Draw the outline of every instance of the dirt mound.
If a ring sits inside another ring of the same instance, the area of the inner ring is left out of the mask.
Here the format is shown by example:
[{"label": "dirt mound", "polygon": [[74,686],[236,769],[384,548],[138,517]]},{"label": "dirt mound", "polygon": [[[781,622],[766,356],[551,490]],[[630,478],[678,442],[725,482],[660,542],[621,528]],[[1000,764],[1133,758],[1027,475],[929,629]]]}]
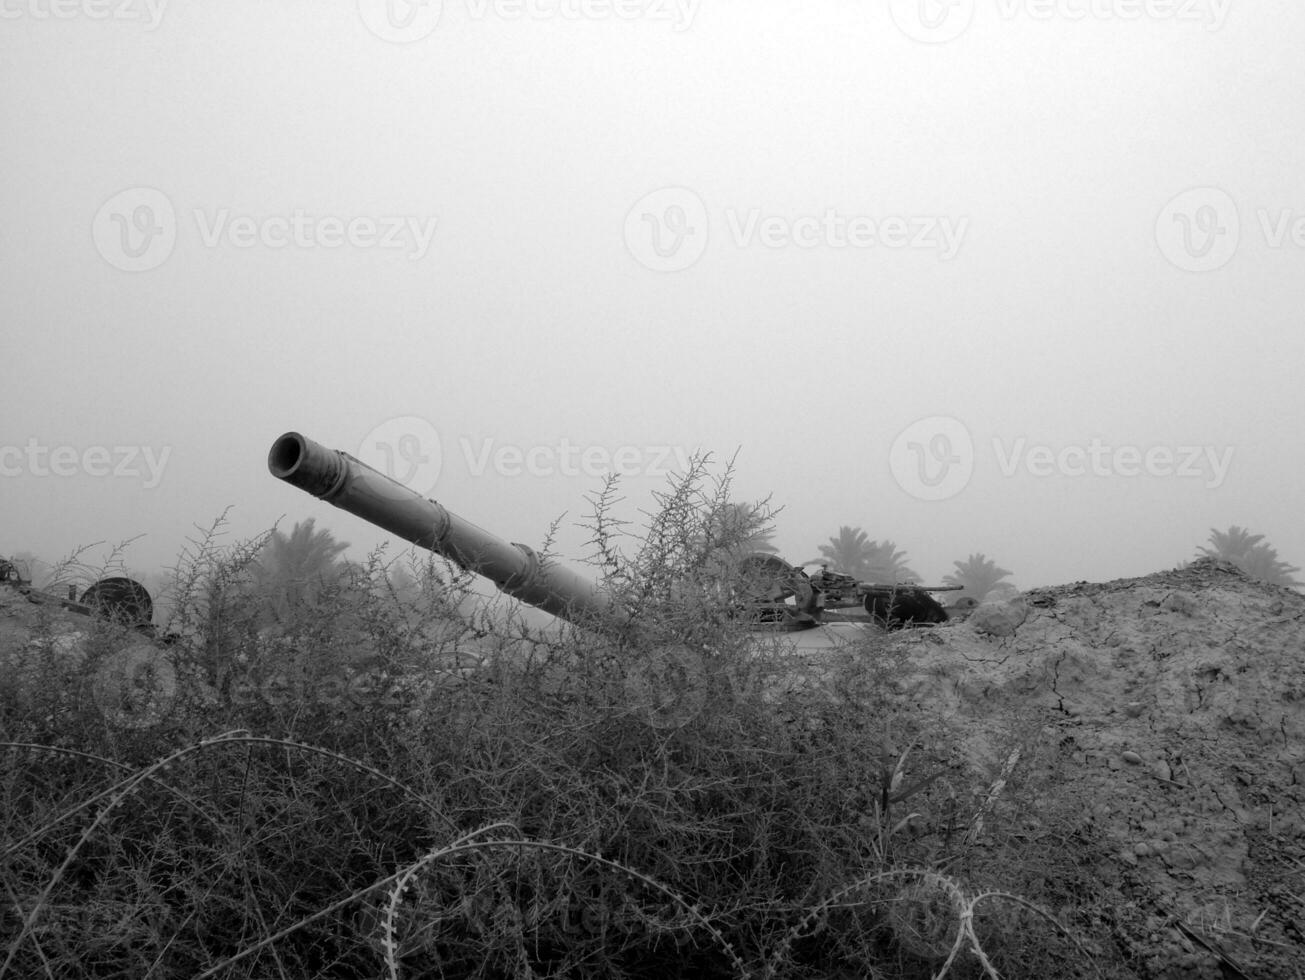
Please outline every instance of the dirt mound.
[{"label": "dirt mound", "polygon": [[[163,720],[175,703],[180,681],[172,658],[148,626],[131,627],[119,617],[111,620],[91,612],[99,603],[92,591],[92,605],[62,601],[60,593],[35,590],[27,593],[6,583],[0,586],[0,697],[29,706],[37,702],[46,706],[52,719],[63,711],[84,711],[107,720],[118,728],[149,727]],[[101,598],[117,590],[130,602],[131,619],[143,619],[152,602],[144,588],[125,578],[102,579]]]},{"label": "dirt mound", "polygon": [[1102,584],[1081,583],[1029,591],[1010,601],[980,606],[967,621],[900,637],[921,669],[910,693],[924,708],[959,722],[976,761],[988,760],[1010,741],[1014,718],[1035,720],[1020,765],[1053,777],[1081,803],[1081,818],[1108,847],[1096,874],[1119,884],[1121,902],[1115,935],[1141,977],[1300,977],[1305,958],[1305,595],[1250,579],[1229,563],[1205,558],[1182,569]]},{"label": "dirt mound", "polygon": [[[1010,600],[978,606],[964,621],[888,635],[884,642],[905,648],[914,671],[902,680],[902,694],[960,731],[972,770],[997,776],[1019,748],[1004,801],[1017,798],[1021,784],[1044,787],[1061,808],[1004,837],[1067,853],[1118,902],[1106,912],[1118,955],[1141,980],[1211,977],[1305,978],[1305,819],[1305,594],[1249,579],[1231,564],[1207,558],[1181,569],[1101,584],[1082,583],[1032,590]],[[95,622],[0,587],[0,652],[30,651],[35,637],[51,652],[72,655]],[[6,683],[22,682],[9,663]]]}]

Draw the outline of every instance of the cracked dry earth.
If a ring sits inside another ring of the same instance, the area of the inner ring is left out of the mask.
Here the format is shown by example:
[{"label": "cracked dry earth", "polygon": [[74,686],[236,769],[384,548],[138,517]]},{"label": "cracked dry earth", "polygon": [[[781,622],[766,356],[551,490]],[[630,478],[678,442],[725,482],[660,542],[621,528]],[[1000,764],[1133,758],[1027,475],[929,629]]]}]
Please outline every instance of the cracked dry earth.
[{"label": "cracked dry earth", "polygon": [[1088,874],[1115,899],[1104,913],[1126,975],[1150,980],[1209,977],[1305,978],[1305,595],[1248,578],[1230,563],[1204,558],[1182,569],[1102,584],[1083,583],[1031,590],[1010,601],[981,605],[967,621],[899,636],[919,670],[905,692],[923,708],[958,724],[975,767],[988,773],[1013,743],[1024,747],[1011,781],[1040,779],[1070,803],[1054,821],[1032,819],[1027,836],[1094,843]]}]

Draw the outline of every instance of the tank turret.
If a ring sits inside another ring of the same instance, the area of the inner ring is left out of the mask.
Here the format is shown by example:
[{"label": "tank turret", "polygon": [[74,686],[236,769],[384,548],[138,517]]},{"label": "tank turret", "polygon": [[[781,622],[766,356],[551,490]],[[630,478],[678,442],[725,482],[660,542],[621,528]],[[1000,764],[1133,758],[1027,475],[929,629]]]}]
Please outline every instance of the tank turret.
[{"label": "tank turret", "polygon": [[[597,627],[615,624],[615,602],[600,584],[550,559],[542,559],[527,545],[505,541],[344,452],[328,449],[295,431],[279,436],[269,451],[268,466],[274,476],[399,537],[441,555],[468,571],[487,577],[506,594],[577,625]],[[753,554],[741,559],[735,597],[742,613],[761,628],[803,630],[825,623],[873,622],[886,629],[946,622],[948,615],[928,593],[958,588],[871,584],[824,570],[813,576],[773,555]],[[846,606],[860,606],[855,614],[834,612]]]}]

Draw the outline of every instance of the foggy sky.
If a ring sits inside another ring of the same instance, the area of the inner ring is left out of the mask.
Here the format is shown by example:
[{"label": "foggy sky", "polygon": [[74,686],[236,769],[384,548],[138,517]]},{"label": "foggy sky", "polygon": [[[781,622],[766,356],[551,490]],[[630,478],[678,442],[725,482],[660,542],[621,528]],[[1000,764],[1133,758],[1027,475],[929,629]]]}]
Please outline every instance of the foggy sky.
[{"label": "foggy sky", "polygon": [[0,346],[0,556],[26,549],[54,560],[80,544],[135,537],[127,562],[138,570],[171,563],[192,531],[230,507],[231,540],[312,516],[360,555],[385,535],[271,478],[265,454],[290,429],[391,471],[480,525],[535,546],[562,515],[558,551],[578,558],[588,533],[576,527],[608,466],[625,468],[623,515],[637,522],[676,461],[699,449],[735,463],[735,497],[772,499],[781,554],[799,562],[846,523],[895,542],[927,581],[975,551],[997,560],[1021,587],[1145,574],[1190,557],[1212,527],[1249,526],[1294,564],[1305,564],[1301,511],[1305,261],[1305,7],[1286,0],[985,0],[795,3],[731,0],[488,0],[230,3],[128,0],[0,0]]}]

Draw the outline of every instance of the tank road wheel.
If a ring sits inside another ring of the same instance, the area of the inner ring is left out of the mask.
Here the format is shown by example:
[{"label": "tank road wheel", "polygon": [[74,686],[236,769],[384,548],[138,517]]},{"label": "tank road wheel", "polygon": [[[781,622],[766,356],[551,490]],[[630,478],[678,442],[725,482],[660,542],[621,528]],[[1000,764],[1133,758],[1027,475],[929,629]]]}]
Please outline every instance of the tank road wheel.
[{"label": "tank road wheel", "polygon": [[150,624],[153,616],[153,605],[148,590],[137,581],[125,577],[110,577],[97,581],[82,594],[80,602],[105,618],[129,626],[141,626]]},{"label": "tank road wheel", "polygon": [[745,556],[739,563],[738,591],[743,601],[743,608],[756,617],[760,623],[787,629],[800,629],[815,625],[817,595],[806,573],[772,554],[757,552]]}]

